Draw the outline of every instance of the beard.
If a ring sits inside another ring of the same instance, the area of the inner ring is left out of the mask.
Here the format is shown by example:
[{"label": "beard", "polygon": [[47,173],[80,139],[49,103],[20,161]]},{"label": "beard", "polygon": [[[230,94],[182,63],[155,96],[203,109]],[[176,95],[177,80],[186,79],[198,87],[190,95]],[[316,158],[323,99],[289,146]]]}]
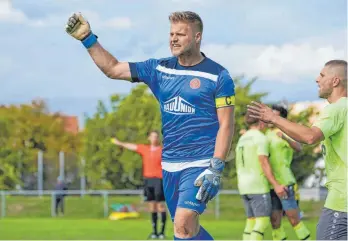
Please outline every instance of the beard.
[{"label": "beard", "polygon": [[327,91],[323,90],[319,90],[319,98],[327,99],[331,94],[332,92],[332,90],[325,90]]},{"label": "beard", "polygon": [[193,50],[194,46],[192,45],[195,43],[191,43],[189,44],[183,48],[178,49],[174,48],[171,48],[172,55],[176,57],[188,57],[192,55]]}]

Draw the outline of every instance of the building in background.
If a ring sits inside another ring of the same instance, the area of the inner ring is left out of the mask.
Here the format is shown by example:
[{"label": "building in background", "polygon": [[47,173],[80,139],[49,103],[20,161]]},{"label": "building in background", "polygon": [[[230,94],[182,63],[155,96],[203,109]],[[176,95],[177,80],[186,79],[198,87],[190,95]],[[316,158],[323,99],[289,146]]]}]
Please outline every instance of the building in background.
[{"label": "building in background", "polygon": [[71,116],[65,115],[63,114],[61,118],[62,118],[64,125],[64,127],[65,131],[69,132],[73,134],[77,134],[79,131],[79,126],[78,117],[76,116]]}]

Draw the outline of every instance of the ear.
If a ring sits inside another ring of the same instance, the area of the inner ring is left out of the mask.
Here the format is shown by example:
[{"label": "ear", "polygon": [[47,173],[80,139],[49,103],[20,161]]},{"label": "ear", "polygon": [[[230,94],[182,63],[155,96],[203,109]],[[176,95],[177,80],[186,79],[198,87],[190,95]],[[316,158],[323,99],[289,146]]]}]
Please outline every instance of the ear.
[{"label": "ear", "polygon": [[195,35],[195,41],[197,44],[201,42],[202,38],[202,33],[201,32],[197,32]]},{"label": "ear", "polygon": [[265,123],[261,121],[259,121],[259,125],[260,129],[264,129],[265,127]]},{"label": "ear", "polygon": [[336,87],[340,85],[341,81],[341,79],[336,76],[334,77],[333,78],[333,82],[332,82],[334,87]]}]

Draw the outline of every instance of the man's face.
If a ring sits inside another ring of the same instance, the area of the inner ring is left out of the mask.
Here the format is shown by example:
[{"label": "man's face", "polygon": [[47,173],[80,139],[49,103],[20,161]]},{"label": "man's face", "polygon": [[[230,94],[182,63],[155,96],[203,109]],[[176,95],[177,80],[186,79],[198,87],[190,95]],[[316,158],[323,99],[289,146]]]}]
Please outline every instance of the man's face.
[{"label": "man's face", "polygon": [[151,132],[148,138],[148,141],[149,139],[151,145],[155,145],[159,144],[159,135],[155,132]]},{"label": "man's face", "polygon": [[170,36],[170,47],[171,51],[174,56],[179,56],[183,54],[188,52],[194,48],[195,42],[194,32],[191,24],[183,22],[173,22],[171,23]]},{"label": "man's face", "polygon": [[333,90],[333,83],[335,76],[330,70],[331,69],[327,66],[325,66],[321,71],[319,75],[316,80],[319,90],[319,97],[327,99],[331,94]]}]

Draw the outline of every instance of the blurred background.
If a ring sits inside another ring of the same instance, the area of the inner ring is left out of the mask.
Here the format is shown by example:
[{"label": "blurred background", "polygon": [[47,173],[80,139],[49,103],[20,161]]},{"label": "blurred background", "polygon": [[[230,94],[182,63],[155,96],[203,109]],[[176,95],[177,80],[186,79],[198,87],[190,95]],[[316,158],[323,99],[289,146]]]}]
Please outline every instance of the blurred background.
[{"label": "blurred background", "polygon": [[[274,0],[253,1],[203,0],[149,0],[145,1],[103,0],[0,0],[0,44],[2,48],[0,55],[0,215],[0,239],[145,239],[150,227],[143,198],[142,162],[139,155],[113,145],[109,138],[116,136],[123,141],[146,144],[148,131],[161,128],[159,106],[146,85],[107,79],[97,68],[82,45],[67,35],[64,29],[66,21],[72,12],[81,11],[88,19],[101,44],[121,61],[141,61],[151,58],[167,57],[171,54],[168,47],[169,29],[168,14],[178,10],[189,10],[197,12],[202,17],[204,24],[202,52],[228,69],[236,84],[236,130],[223,180],[222,192],[209,206],[202,222],[211,224],[206,228],[218,239],[240,239],[244,225],[244,210],[237,192],[234,150],[237,141],[244,129],[243,116],[247,106],[253,99],[269,104],[286,102],[290,110],[290,119],[304,125],[310,125],[327,102],[318,98],[315,80],[325,62],[334,59],[347,59],[347,0],[278,1]],[[302,152],[295,154],[292,167],[300,187],[300,207],[313,233],[326,194],[324,165],[321,155],[320,146],[305,146]],[[61,177],[66,186],[65,215],[59,218],[55,210],[57,177]],[[117,210],[116,204],[130,205],[139,216],[130,220],[110,221],[111,214]],[[170,223],[167,237],[171,238],[172,228]]]}]

